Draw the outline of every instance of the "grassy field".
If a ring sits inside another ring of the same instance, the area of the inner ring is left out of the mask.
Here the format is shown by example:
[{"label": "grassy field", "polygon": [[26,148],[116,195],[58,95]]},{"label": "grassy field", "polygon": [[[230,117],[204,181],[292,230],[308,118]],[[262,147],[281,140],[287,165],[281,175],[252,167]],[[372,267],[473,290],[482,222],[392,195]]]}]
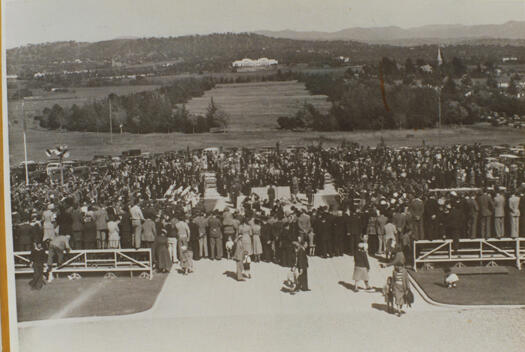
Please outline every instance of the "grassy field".
[{"label": "grassy field", "polygon": [[119,315],[136,313],[151,309],[165,281],[167,274],[154,274],[152,280],[142,279],[137,277],[133,278],[122,276],[112,280],[105,279],[99,275],[84,276],[80,281],[70,281],[65,276],[48,283],[40,290],[31,290],[28,284],[30,278],[16,279],[16,288],[18,321],[28,321],[77,317],[98,316]]},{"label": "grassy field", "polygon": [[204,115],[212,97],[215,103],[229,114],[230,118],[228,129],[232,131],[266,130],[278,127],[277,118],[281,116],[291,116],[301,108],[305,102],[312,104],[323,113],[328,111],[331,106],[324,95],[312,95],[305,89],[304,84],[296,81],[286,81],[282,82],[263,82],[232,84],[219,84],[213,89],[207,92],[201,97],[191,99],[186,105],[189,111],[196,114]]},{"label": "grassy field", "polygon": [[455,289],[449,289],[444,286],[443,281],[443,272],[439,270],[429,271],[410,272],[428,296],[437,302],[449,304],[468,305],[501,305],[510,304],[525,305],[525,273],[521,272],[514,268],[509,268],[509,274],[471,275],[459,275],[460,280]]},{"label": "grassy field", "polygon": [[[237,147],[253,147],[274,146],[278,140],[281,146],[302,145],[311,145],[320,141],[326,146],[338,145],[344,140],[351,141],[370,146],[377,146],[382,136],[387,145],[394,146],[402,146],[421,145],[423,141],[430,145],[442,144],[447,145],[461,143],[479,143],[491,145],[502,144],[517,144],[525,142],[524,131],[505,127],[494,128],[487,124],[480,124],[475,126],[455,128],[444,128],[440,133],[437,129],[419,130],[404,130],[341,132],[296,132],[275,130],[255,131],[236,131],[215,134],[209,133],[192,135],[179,133],[161,134],[136,135],[130,134],[114,135],[113,144],[109,143],[109,134],[103,134],[79,132],[71,132],[67,133],[37,129],[28,129],[28,159],[38,161],[47,159],[44,150],[62,142],[71,148],[71,158],[87,160],[97,154],[112,155],[119,155],[123,150],[138,148],[144,151],[161,152],[185,149],[188,145],[192,149],[212,146]],[[9,129],[9,145],[10,161],[13,166],[24,159],[23,139],[21,128]]]}]

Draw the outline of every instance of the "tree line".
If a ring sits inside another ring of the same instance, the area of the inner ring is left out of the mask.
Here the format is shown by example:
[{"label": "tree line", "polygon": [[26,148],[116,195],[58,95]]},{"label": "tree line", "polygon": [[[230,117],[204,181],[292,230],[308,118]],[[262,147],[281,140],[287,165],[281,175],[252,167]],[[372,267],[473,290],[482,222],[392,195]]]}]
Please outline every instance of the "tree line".
[{"label": "tree line", "polygon": [[134,133],[165,133],[174,132],[195,133],[206,132],[213,128],[223,128],[227,126],[228,118],[227,114],[211,100],[207,112],[204,116],[191,114],[184,105],[190,98],[202,96],[204,92],[213,88],[215,83],[212,79],[179,79],[169,86],[164,87],[151,91],[140,92],[122,96],[111,94],[106,99],[88,102],[80,106],[75,104],[67,109],[57,104],[50,108],[45,108],[41,115],[35,116],[41,127],[52,130],[63,129],[70,131],[103,132],[110,132],[110,119],[112,131],[120,131]]},{"label": "tree line", "polygon": [[442,125],[453,124],[471,124],[479,121],[481,116],[497,112],[508,116],[525,114],[525,101],[516,95],[519,75],[514,75],[507,90],[499,89],[490,66],[483,71],[484,82],[473,83],[472,76],[480,77],[479,66],[471,70],[458,58],[454,58],[440,66],[432,65],[430,71],[424,71],[420,68],[426,64],[422,59],[414,63],[408,58],[402,66],[393,59],[383,58],[376,66],[364,65],[358,74],[349,68],[344,77],[336,77],[325,74],[296,74],[295,78],[305,83],[306,88],[314,94],[324,94],[332,104],[330,111],[324,115],[311,105],[306,103],[294,116],[283,116],[278,119],[279,126],[284,129],[310,129],[322,131],[346,131],[363,129],[422,128],[436,127],[439,119],[439,105],[441,105],[441,121]]}]

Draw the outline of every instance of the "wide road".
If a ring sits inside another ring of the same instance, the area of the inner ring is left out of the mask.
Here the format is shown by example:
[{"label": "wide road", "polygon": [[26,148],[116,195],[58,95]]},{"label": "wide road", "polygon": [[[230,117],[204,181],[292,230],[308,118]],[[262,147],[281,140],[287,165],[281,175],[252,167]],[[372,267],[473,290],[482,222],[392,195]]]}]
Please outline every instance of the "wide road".
[{"label": "wide road", "polygon": [[[312,291],[293,295],[280,291],[288,270],[272,264],[252,263],[252,279],[239,283],[231,277],[236,266],[233,261],[214,262],[203,260],[195,263],[195,273],[184,277],[175,271],[169,275],[154,307],[146,312],[130,316],[99,318],[65,319],[21,324],[19,329],[20,351],[84,351],[88,352],[99,351],[244,351],[366,351],[483,351],[500,352],[523,351],[525,343],[525,309],[473,309],[443,308],[428,304],[416,295],[416,303],[401,318],[384,312],[384,299],[380,292],[354,292],[348,288],[353,273],[353,258],[347,256],[331,259],[310,258],[309,283]],[[377,261],[371,260],[371,285],[381,288],[392,269],[379,269]]]}]

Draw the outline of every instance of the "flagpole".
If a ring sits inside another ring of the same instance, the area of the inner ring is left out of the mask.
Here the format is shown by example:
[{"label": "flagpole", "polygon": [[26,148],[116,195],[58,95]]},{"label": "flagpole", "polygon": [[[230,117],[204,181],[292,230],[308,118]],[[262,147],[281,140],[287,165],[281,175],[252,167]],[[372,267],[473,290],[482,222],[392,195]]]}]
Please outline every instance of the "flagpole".
[{"label": "flagpole", "polygon": [[30,185],[29,184],[28,164],[27,155],[27,144],[26,129],[26,125],[24,108],[25,98],[22,98],[22,108],[23,128],[23,140],[24,146],[25,172],[25,176],[26,186]]},{"label": "flagpole", "polygon": [[114,143],[113,142],[112,127],[112,110],[111,99],[112,98],[108,97],[109,105],[109,119],[110,127],[110,144]]}]

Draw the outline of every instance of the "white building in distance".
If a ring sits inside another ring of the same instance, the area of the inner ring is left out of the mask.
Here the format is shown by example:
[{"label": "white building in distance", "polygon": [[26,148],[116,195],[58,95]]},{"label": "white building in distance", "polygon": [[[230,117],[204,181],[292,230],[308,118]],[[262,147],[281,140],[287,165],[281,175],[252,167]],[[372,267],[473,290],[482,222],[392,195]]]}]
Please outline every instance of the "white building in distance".
[{"label": "white building in distance", "polygon": [[277,65],[278,61],[274,59],[270,59],[263,57],[265,58],[261,58],[254,60],[247,58],[245,58],[241,60],[237,60],[232,63],[232,66],[237,68],[258,67],[267,67],[273,65]]}]

